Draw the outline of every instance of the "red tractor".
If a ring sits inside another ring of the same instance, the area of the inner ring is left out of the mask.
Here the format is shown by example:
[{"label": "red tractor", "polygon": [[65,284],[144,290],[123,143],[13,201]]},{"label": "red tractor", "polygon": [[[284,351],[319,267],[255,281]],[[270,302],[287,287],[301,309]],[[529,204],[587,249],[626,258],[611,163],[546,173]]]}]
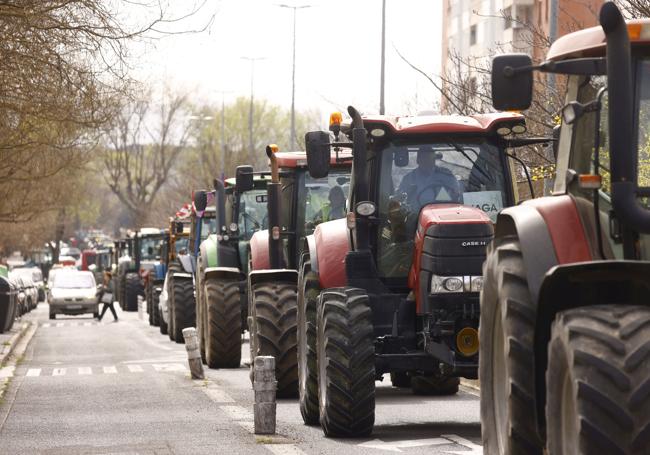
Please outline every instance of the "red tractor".
[{"label": "red tractor", "polygon": [[[460,377],[477,378],[478,362],[479,295],[483,282],[481,269],[487,245],[493,237],[493,224],[499,211],[518,202],[508,148],[542,140],[515,136],[527,130],[520,114],[488,114],[469,116],[363,117],[350,106],[351,125],[342,125],[335,116],[330,128],[338,139],[331,144],[329,132],[309,132],[306,137],[309,172],[314,178],[328,175],[331,149],[352,148],[353,168],[347,218],[321,224],[307,240],[308,248],[300,266],[298,310],[298,346],[300,407],[305,424],[320,424],[328,437],[362,437],[372,432],[375,414],[375,382],[389,372],[394,386],[411,387],[416,394],[456,394]],[[338,141],[342,135],[348,136],[352,143]]]},{"label": "red tractor", "polygon": [[481,296],[480,349],[481,407],[482,433],[486,454],[650,454],[650,212],[648,201],[650,194],[650,127],[650,19],[625,22],[615,3],[605,2],[600,12],[600,26],[565,35],[552,45],[544,62],[535,66],[526,54],[497,55],[492,63],[492,102],[498,110],[527,109],[532,99],[533,71],[567,75],[567,97],[564,105],[553,195],[504,210],[499,216],[484,268],[484,288]]},{"label": "red tractor", "polygon": [[[330,175],[319,178],[312,178],[307,171],[307,160],[305,152],[276,152],[278,147],[268,146],[267,151],[271,164],[271,183],[267,183],[267,208],[269,229],[256,232],[250,240],[251,263],[249,267],[248,281],[249,297],[248,322],[250,334],[251,364],[254,357],[261,355],[272,355],[276,357],[277,397],[292,397],[298,394],[298,380],[296,350],[296,288],[300,258],[306,250],[306,238],[319,223],[345,216],[345,194],[350,181],[350,154],[328,155],[328,162],[333,166]],[[254,178],[251,172],[248,184],[242,174],[236,185],[243,191],[251,190]]]}]

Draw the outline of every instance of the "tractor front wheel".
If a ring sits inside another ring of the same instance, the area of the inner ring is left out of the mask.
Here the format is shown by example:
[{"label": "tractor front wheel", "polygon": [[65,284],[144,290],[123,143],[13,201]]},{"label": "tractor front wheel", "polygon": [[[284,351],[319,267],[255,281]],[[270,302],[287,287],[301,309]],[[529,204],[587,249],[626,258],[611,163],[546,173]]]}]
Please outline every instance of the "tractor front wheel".
[{"label": "tractor front wheel", "polygon": [[254,326],[251,331],[252,351],[251,366],[255,356],[275,356],[276,362],[277,398],[293,398],[297,396],[298,392],[297,353],[296,327],[297,321],[296,286],[290,283],[259,283],[252,287],[253,322]]},{"label": "tractor front wheel", "polygon": [[318,372],[316,348],[316,336],[317,305],[320,291],[318,274],[311,270],[310,262],[305,262],[302,267],[298,282],[297,313],[298,322],[297,331],[297,337],[299,392],[300,409],[303,420],[306,425],[317,425],[319,421],[318,386]]},{"label": "tractor front wheel", "polygon": [[318,370],[320,422],[326,437],[367,437],[372,431],[375,415],[375,365],[374,334],[371,310],[367,294],[362,289],[346,288],[328,289],[322,293],[317,324]]},{"label": "tractor front wheel", "polygon": [[553,324],[549,349],[546,382],[547,397],[546,404],[547,438],[547,449],[549,454],[594,454],[599,453],[635,455],[647,454],[650,446],[650,379],[650,323],[650,308],[646,307],[623,305],[596,305],[564,311],[558,314]]},{"label": "tractor front wheel", "polygon": [[138,296],[143,294],[143,286],[140,277],[137,273],[127,273],[125,280],[125,300],[124,311],[138,311]]},{"label": "tractor front wheel", "polygon": [[206,346],[206,358],[209,368],[238,368],[241,363],[241,339],[242,335],[241,324],[241,307],[238,281],[228,280],[222,280],[214,278],[205,278],[204,295],[207,305],[207,324],[205,328]]},{"label": "tractor front wheel", "polygon": [[534,410],[535,406],[533,367],[533,339],[535,330],[536,306],[531,298],[527,282],[526,270],[518,238],[513,236],[496,239],[489,245],[483,273],[485,279],[480,301],[480,336],[479,375],[481,382],[480,408],[482,427],[482,438],[486,453],[517,455],[541,455],[544,448],[538,435]]}]

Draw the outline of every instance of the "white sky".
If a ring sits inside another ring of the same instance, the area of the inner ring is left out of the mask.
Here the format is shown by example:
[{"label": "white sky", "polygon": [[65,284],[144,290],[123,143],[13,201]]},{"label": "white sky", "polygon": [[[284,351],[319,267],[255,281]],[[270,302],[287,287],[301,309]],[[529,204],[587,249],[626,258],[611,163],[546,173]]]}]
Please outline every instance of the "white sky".
[{"label": "white sky", "polygon": [[[298,10],[296,73],[296,110],[319,110],[325,120],[331,111],[352,104],[366,113],[377,113],[379,108],[381,13],[381,0],[209,0],[201,15],[183,23],[179,28],[193,28],[216,10],[215,21],[207,31],[197,34],[169,36],[147,46],[146,51],[134,49],[136,76],[159,85],[165,78],[173,88],[190,91],[193,100],[220,103],[222,90],[227,91],[226,102],[237,97],[250,95],[250,62],[242,60],[241,56],[262,57],[266,58],[255,63],[255,96],[289,108],[291,100],[292,10],[278,7],[278,2],[293,5],[312,4],[311,8]],[[394,51],[393,46],[429,75],[436,75],[440,72],[442,28],[442,0],[387,0],[386,75],[386,112],[394,114],[414,113],[418,110],[432,109],[439,96],[428,81],[405,64]],[[191,0],[168,0],[172,11],[185,11]]]}]

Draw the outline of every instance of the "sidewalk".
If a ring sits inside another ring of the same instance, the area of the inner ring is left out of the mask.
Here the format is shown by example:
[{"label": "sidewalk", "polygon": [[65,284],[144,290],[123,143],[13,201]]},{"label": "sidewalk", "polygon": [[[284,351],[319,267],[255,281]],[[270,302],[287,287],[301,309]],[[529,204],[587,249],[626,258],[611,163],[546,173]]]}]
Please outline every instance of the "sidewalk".
[{"label": "sidewalk", "polygon": [[43,310],[48,304],[41,302],[37,308],[19,318],[15,321],[11,330],[0,334],[0,367],[4,364],[12,352],[16,345],[34,322],[36,319],[38,312]]}]

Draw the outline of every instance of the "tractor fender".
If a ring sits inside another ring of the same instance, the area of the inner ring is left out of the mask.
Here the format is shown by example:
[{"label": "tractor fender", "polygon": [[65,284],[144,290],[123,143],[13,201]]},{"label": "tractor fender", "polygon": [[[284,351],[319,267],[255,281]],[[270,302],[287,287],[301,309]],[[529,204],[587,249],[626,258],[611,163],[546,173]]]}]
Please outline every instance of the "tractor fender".
[{"label": "tractor fender", "polygon": [[[347,254],[350,250],[349,233],[347,226],[347,220],[343,218],[319,224],[314,231],[313,238],[316,254],[311,256],[312,269],[316,263],[315,269],[318,273],[321,290],[336,287],[344,287],[347,283],[347,278],[345,264],[345,259]],[[310,244],[310,254],[312,248]]]},{"label": "tractor fender", "polygon": [[240,269],[236,268],[228,267],[209,267],[204,269],[203,275],[203,279],[215,278],[216,279],[223,279],[241,281],[245,278],[243,274]]},{"label": "tractor fender", "polygon": [[217,248],[217,244],[218,242],[216,234],[210,234],[208,238],[201,243],[199,248],[200,252],[201,262],[204,267],[218,267]]},{"label": "tractor fender", "polygon": [[261,230],[254,233],[250,241],[251,267],[250,271],[259,270],[265,270],[270,268],[268,234],[268,230]]},{"label": "tractor fender", "polygon": [[[178,259],[180,264],[181,264],[182,268],[185,273],[193,274],[194,273],[194,269],[191,256],[189,255],[178,255]],[[176,272],[173,276],[177,276]]]},{"label": "tractor fender", "polygon": [[548,349],[553,321],[558,313],[570,309],[601,304],[640,305],[650,306],[650,302],[647,297],[650,293],[650,262],[615,260],[594,261],[555,266],[546,273],[541,286],[537,308],[537,315],[535,323],[534,348],[534,366],[537,421],[542,429],[545,425],[545,378],[547,363]]},{"label": "tractor fender", "polygon": [[506,208],[498,215],[495,233],[495,239],[516,234],[520,242],[530,294],[533,302],[538,302],[539,292],[546,273],[555,266],[593,260],[588,240],[575,202],[570,195],[544,197],[528,201],[518,206]]},{"label": "tractor fender", "polygon": [[298,271],[289,269],[270,269],[268,270],[254,270],[249,273],[249,281],[251,287],[261,282],[273,282],[275,283],[280,282],[297,284],[298,280]]}]

